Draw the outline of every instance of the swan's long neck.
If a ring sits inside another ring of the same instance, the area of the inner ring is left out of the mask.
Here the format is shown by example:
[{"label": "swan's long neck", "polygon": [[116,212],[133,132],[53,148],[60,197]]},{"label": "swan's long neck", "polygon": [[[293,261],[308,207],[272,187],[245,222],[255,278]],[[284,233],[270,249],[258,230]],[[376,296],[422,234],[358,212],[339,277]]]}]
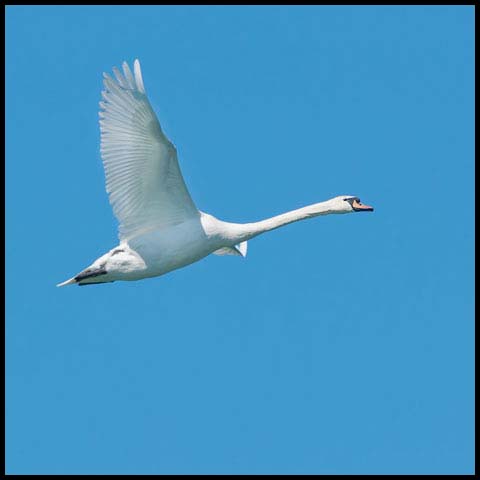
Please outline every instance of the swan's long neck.
[{"label": "swan's long neck", "polygon": [[321,215],[325,215],[335,213],[346,213],[334,209],[331,200],[322,202],[291,211],[257,222],[242,224],[242,241],[250,239],[258,235],[278,228],[291,223],[305,219],[315,217]]}]

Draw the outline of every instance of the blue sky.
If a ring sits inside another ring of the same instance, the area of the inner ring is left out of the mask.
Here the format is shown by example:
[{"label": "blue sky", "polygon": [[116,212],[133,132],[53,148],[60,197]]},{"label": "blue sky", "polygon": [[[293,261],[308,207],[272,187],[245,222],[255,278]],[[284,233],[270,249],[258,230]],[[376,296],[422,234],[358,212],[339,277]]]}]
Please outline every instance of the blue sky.
[{"label": "blue sky", "polygon": [[[474,473],[474,7],[21,7],[6,8],[6,473],[285,473]],[[138,57],[141,61],[146,89],[165,132],[178,148],[181,168],[197,207],[227,221],[254,221],[341,194],[357,195],[376,208],[374,214],[332,215],[290,225],[250,241],[247,259],[213,256],[162,277],[83,288],[55,288],[55,284],[74,275],[117,244],[116,223],[108,203],[99,151],[98,105],[102,72]]]}]

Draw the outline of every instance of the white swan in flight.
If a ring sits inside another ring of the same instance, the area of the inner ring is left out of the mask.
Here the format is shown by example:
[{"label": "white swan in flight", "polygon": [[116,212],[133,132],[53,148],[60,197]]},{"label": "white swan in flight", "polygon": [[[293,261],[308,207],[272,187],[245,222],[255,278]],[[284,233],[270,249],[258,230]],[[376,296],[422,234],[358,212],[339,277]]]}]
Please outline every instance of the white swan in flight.
[{"label": "white swan in flight", "polygon": [[197,209],[188,191],[179,167],[176,149],[163,132],[146,95],[139,62],[135,59],[133,73],[126,62],[123,63],[123,75],[117,68],[113,68],[115,79],[104,73],[104,89],[100,106],[101,153],[106,177],[106,189],[115,215],[119,222],[119,245],[93,262],[90,266],[72,278],[56,286],[63,286],[73,284],[83,285],[110,282],[121,280],[129,281],[158,276],[195,262],[210,254],[246,256],[247,241],[258,235],[296,221],[321,215],[373,211],[372,207],[362,204],[357,196],[343,195],[258,222],[243,224],[224,222]]}]

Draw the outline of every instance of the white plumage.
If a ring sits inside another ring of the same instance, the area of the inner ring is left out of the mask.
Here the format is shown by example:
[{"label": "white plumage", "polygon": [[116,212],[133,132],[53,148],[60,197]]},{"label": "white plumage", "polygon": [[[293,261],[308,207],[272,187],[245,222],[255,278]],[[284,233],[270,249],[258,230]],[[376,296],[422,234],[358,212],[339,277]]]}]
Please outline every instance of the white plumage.
[{"label": "white plumage", "polygon": [[198,216],[198,212],[189,194],[179,168],[176,149],[163,133],[145,93],[139,62],[135,59],[133,76],[127,63],[123,63],[124,77],[115,67],[114,72],[117,82],[104,73],[104,82],[105,90],[101,93],[104,101],[100,103],[101,152],[106,176],[106,187],[113,210],[120,223],[119,230],[119,240],[126,240],[144,230],[166,227]]},{"label": "white plumage", "polygon": [[261,233],[298,220],[323,214],[373,210],[362,204],[356,196],[342,196],[259,222],[244,224],[223,222],[197,209],[188,191],[180,170],[176,149],[163,132],[146,95],[139,61],[135,59],[133,74],[125,61],[122,72],[113,67],[115,79],[104,73],[104,88],[100,105],[101,154],[106,178],[106,188],[113,211],[119,222],[119,245],[99,258],[89,267],[72,278],[58,285],[103,283],[119,280],[133,280],[160,275],[198,260],[209,254],[246,256],[248,240]]}]

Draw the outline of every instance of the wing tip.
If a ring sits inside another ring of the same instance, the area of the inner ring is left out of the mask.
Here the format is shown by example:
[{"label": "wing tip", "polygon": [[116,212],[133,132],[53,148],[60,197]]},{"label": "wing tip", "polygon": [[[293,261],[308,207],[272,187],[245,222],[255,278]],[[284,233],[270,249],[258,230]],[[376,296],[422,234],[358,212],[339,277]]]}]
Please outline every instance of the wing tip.
[{"label": "wing tip", "polygon": [[140,63],[138,58],[136,58],[133,63],[134,69],[134,73],[136,85],[138,89],[141,93],[145,94],[145,90],[142,76]]},{"label": "wing tip", "polygon": [[[140,62],[138,58],[135,58],[133,62],[133,74],[127,61],[122,61],[123,75],[116,66],[112,67],[115,78],[115,80],[109,73],[103,72],[104,84],[107,90],[110,89],[118,84],[120,87],[138,91],[143,94],[146,94],[142,76]],[[111,81],[113,85],[109,84]]]}]

